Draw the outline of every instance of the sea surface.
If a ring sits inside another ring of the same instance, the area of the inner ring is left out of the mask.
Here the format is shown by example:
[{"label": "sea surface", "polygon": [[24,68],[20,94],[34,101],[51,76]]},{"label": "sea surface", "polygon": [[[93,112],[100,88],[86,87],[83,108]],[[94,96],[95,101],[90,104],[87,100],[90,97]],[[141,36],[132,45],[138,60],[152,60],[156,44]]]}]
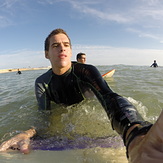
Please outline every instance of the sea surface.
[{"label": "sea surface", "polygon": [[[44,132],[55,136],[57,143],[63,146],[70,140],[75,143],[78,138],[80,149],[72,148],[53,151],[41,150],[32,150],[28,155],[21,154],[17,151],[0,152],[0,162],[3,163],[56,163],[127,163],[125,148],[118,134],[112,130],[109,120],[104,110],[96,99],[86,100],[77,105],[71,106],[66,108],[56,106],[54,111],[44,119],[37,109],[37,103],[35,98],[34,85],[35,79],[48,70],[34,70],[32,71],[22,71],[22,75],[19,75],[14,72],[0,74],[0,143],[8,139],[22,131],[26,130],[35,125],[35,123],[40,124],[40,126],[48,126],[48,131]],[[106,81],[113,91],[127,98],[138,110],[144,119],[153,123],[156,121],[163,107],[163,67],[153,68],[146,66],[116,65],[109,65],[107,66],[97,66],[102,75],[103,74],[112,69],[116,69],[115,74],[110,78],[105,78]],[[81,142],[89,138],[96,141],[88,145],[81,148]],[[103,144],[98,142],[97,140],[104,140]]]}]

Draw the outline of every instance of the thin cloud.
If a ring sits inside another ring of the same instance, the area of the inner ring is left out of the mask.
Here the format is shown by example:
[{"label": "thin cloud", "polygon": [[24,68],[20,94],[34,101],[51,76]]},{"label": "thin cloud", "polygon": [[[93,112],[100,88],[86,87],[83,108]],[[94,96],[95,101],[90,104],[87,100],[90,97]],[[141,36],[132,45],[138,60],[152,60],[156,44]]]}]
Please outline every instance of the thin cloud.
[{"label": "thin cloud", "polygon": [[113,12],[112,10],[112,6],[108,6],[107,3],[109,2],[98,0],[93,2],[93,3],[90,1],[78,1],[68,0],[70,1],[65,1],[71,3],[72,6],[75,10],[88,16],[91,16],[97,19],[97,18],[102,20],[113,21],[117,22],[118,23],[126,23],[130,21],[130,17],[126,16],[124,16],[122,12]]},{"label": "thin cloud", "polygon": [[12,8],[17,1],[18,3],[18,0],[2,0],[0,6],[0,27],[2,28],[13,25],[14,23],[12,20],[13,12],[13,8]]},{"label": "thin cloud", "polygon": [[[126,1],[122,3],[121,2],[120,0],[115,2],[113,2],[106,0],[97,0],[93,2],[92,2],[88,0],[84,1],[72,0],[57,0],[59,1],[54,0],[50,0],[51,3],[61,2],[65,2],[70,3],[75,10],[88,16],[92,16],[96,18],[104,20],[113,21],[124,24],[127,23],[136,24],[140,22],[145,21],[151,24],[151,19],[157,21],[162,20],[163,14],[163,9],[162,11],[163,5],[163,1],[159,0],[138,0]],[[119,3],[124,6],[119,7]]]},{"label": "thin cloud", "polygon": [[1,0],[0,8],[6,8],[7,9],[12,7],[16,2],[21,1],[19,0]]},{"label": "thin cloud", "polygon": [[[85,16],[90,17],[90,16],[96,18],[94,19],[98,19],[110,21],[124,24],[129,23],[135,23],[135,19],[136,15],[140,12],[136,12],[138,11],[137,5],[134,6],[132,2],[130,0],[129,6],[127,3],[123,2],[124,3],[128,5],[122,5],[124,6],[120,8],[118,5],[120,1],[117,3],[106,0],[95,0],[97,1],[85,0],[81,1],[77,0],[44,0],[38,2],[46,4],[47,3],[50,5],[54,5],[55,3],[64,2],[69,3],[71,4],[73,9],[82,14],[85,14]],[[135,9],[135,13],[134,11]],[[134,0],[133,1],[134,3]]]},{"label": "thin cloud", "polygon": [[[12,51],[5,52],[0,54],[0,67],[1,69],[10,68],[19,68],[36,67],[49,66],[49,62],[44,56],[44,52],[42,51],[35,51],[23,49],[22,50],[14,51],[10,52]],[[6,66],[6,60],[9,66],[10,64],[10,67]],[[34,61],[38,61],[39,59],[39,62],[32,62]]]},{"label": "thin cloud", "polygon": [[[143,22],[143,21],[148,23],[151,24],[151,20],[154,21],[153,23],[163,24],[162,20],[163,14],[163,1],[161,0],[136,0],[128,1],[130,0],[124,1],[122,2],[121,0],[114,2],[115,1],[101,0],[94,0],[96,1],[86,0],[81,1],[79,0],[37,0],[36,3],[41,4],[46,4],[53,5],[56,3],[65,2],[71,4],[72,7],[75,11],[86,15],[84,16],[90,17],[90,16],[96,19],[108,22],[115,22],[121,24],[138,24]],[[24,7],[29,4],[25,1],[21,0],[3,0],[3,2],[1,2],[0,9],[1,9],[0,16],[4,17],[3,12],[14,12],[14,7],[16,7],[15,3],[16,4],[23,4]],[[9,19],[9,17],[5,19]],[[1,23],[3,23],[2,20]],[[4,23],[5,25],[5,20]]]},{"label": "thin cloud", "polygon": [[0,5],[0,27],[5,27],[18,24],[18,21],[21,15],[18,13],[23,13],[23,14],[27,12],[29,14],[30,14],[32,9],[31,10],[32,6],[28,6],[28,4],[26,0],[0,0],[2,1]]},{"label": "thin cloud", "polygon": [[78,6],[74,5],[74,6],[76,9],[80,9],[81,12],[85,14],[88,14],[96,18],[104,20],[113,21],[120,23],[124,23],[129,22],[129,17],[125,17],[121,15],[123,14],[117,13],[108,13],[100,11],[96,9],[91,8],[86,6]]},{"label": "thin cloud", "polygon": [[150,38],[155,39],[153,40],[158,40],[161,44],[162,42],[162,38],[163,40],[162,36],[161,38],[160,35],[153,34],[142,31],[137,29],[131,28],[127,28],[126,30],[130,32],[138,34],[139,37]]},{"label": "thin cloud", "polygon": [[0,27],[6,27],[12,24],[11,20],[10,20],[7,18],[3,16],[0,16]]}]

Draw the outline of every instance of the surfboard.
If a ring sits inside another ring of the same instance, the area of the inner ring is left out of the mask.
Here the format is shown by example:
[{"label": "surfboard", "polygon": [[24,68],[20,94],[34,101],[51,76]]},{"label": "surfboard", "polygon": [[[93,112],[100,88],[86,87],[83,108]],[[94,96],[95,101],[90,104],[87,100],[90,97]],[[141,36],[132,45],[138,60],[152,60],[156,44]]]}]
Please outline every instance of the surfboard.
[{"label": "surfboard", "polygon": [[122,147],[124,146],[122,140],[119,136],[112,137],[96,138],[91,138],[84,136],[80,136],[82,137],[74,138],[75,139],[62,138],[58,139],[58,137],[54,137],[43,139],[37,139],[32,141],[31,144],[31,148],[34,150],[41,150],[58,151],[69,150],[80,149],[93,148],[97,147],[106,148],[119,148],[120,146]]},{"label": "surfboard", "polygon": [[115,69],[113,69],[111,70],[106,73],[101,76],[103,77],[112,77],[115,72]]}]

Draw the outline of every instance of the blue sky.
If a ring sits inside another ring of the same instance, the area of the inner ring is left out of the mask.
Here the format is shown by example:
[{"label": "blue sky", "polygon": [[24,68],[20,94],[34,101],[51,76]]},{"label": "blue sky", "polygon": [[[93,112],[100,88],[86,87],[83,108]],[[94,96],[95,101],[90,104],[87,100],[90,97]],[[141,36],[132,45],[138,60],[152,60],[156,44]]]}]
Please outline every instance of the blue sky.
[{"label": "blue sky", "polygon": [[48,60],[44,58],[44,41],[47,35],[55,28],[64,28],[69,35],[71,39],[73,47],[73,55],[72,60],[75,60],[76,54],[79,52],[85,52],[87,55],[87,63],[98,65],[113,65],[117,64],[134,65],[151,65],[156,58],[158,65],[163,66],[163,0],[1,0],[0,7],[0,69],[11,68],[36,67],[49,66],[50,64]]}]

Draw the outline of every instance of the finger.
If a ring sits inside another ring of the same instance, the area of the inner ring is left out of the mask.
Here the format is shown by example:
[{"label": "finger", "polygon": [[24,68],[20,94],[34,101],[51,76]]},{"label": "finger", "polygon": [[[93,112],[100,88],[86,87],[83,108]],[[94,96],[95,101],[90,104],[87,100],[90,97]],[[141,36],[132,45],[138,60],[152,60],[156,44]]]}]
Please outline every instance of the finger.
[{"label": "finger", "polygon": [[27,139],[23,140],[18,143],[20,151],[25,154],[28,154],[30,151],[29,147],[30,141],[30,139]]},{"label": "finger", "polygon": [[4,142],[0,145],[0,151],[4,151],[8,150],[11,146],[15,145],[15,142],[13,145],[13,140],[9,140]]}]

